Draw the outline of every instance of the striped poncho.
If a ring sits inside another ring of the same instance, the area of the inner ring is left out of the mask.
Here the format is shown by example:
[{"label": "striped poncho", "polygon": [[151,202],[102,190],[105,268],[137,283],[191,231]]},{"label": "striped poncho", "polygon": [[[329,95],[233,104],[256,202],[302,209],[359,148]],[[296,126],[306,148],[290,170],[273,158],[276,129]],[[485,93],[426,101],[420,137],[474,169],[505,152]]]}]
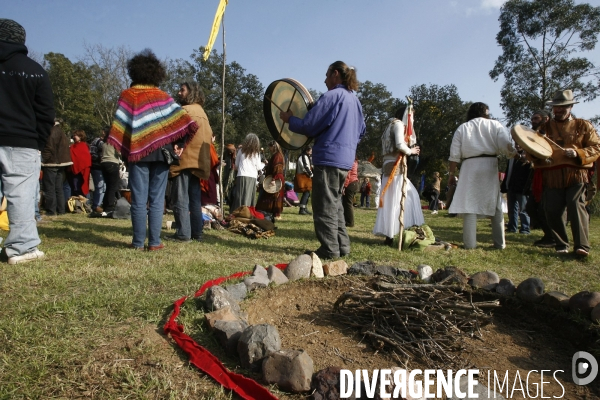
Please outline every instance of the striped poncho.
[{"label": "striped poncho", "polygon": [[111,145],[129,162],[136,162],[156,150],[167,144],[175,142],[187,135],[188,142],[197,130],[198,126],[178,104],[166,93],[154,86],[144,85],[135,85],[123,91],[118,101],[118,106],[107,141]]}]

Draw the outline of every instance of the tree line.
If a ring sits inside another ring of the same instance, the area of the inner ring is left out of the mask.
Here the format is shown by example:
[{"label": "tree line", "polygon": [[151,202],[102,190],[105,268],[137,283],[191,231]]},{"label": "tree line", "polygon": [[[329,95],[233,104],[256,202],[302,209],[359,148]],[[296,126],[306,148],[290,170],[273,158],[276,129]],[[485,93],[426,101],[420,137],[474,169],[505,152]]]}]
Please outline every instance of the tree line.
[{"label": "tree line", "polygon": [[[509,0],[502,6],[499,19],[500,30],[495,40],[503,50],[489,74],[494,81],[503,78],[504,82],[501,92],[502,108],[506,117],[502,122],[508,125],[527,122],[534,111],[545,107],[555,90],[571,88],[579,99],[589,101],[600,95],[600,69],[582,54],[594,49],[600,29],[600,7],[593,7],[588,4],[574,4],[573,0]],[[57,117],[62,119],[67,130],[82,129],[94,135],[104,126],[111,124],[120,92],[131,84],[125,65],[134,52],[124,46],[112,48],[99,45],[84,44],[84,53],[80,60],[73,61],[59,53],[46,53],[40,61],[48,71],[54,94]],[[455,85],[420,84],[412,86],[407,94],[414,102],[416,134],[422,149],[418,171],[424,171],[429,178],[435,170],[444,173],[453,133],[465,120],[466,111],[472,102],[462,100]],[[232,61],[225,64],[225,142],[239,144],[248,132],[255,132],[263,142],[271,139],[264,120],[262,103],[265,88],[256,75],[247,72],[239,63]],[[223,55],[214,50],[206,62],[201,58],[205,47],[198,47],[188,59],[164,59],[168,77],[161,88],[175,98],[180,84],[187,80],[196,80],[202,87],[206,96],[205,109],[214,132],[219,136],[222,125],[222,86]],[[373,164],[380,167],[382,159],[380,138],[394,112],[406,100],[394,97],[384,84],[367,81],[362,82],[357,94],[362,104],[368,132],[356,151],[359,159],[373,158]],[[315,100],[321,94],[317,90],[309,89]]]}]

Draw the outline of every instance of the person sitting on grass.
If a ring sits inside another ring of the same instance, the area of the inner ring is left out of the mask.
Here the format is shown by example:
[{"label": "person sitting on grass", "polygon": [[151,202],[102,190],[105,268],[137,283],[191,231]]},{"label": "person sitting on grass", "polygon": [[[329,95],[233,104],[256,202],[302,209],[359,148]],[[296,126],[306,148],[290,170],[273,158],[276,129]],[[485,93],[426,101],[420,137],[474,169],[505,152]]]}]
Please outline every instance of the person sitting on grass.
[{"label": "person sitting on grass", "polygon": [[295,191],[294,190],[294,185],[290,182],[285,182],[285,189],[283,201],[284,201],[284,206],[289,207],[296,206],[300,206],[301,204]]}]

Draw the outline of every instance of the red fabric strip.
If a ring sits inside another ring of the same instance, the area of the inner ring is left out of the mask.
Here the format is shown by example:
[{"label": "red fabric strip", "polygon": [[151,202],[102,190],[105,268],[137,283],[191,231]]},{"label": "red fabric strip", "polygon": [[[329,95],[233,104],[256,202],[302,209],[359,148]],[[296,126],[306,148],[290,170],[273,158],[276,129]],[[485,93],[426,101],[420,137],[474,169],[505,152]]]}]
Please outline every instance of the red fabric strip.
[{"label": "red fabric strip", "polygon": [[[187,300],[187,296],[185,296],[174,302],[174,309],[168,321],[164,327],[164,333],[171,336],[180,348],[189,355],[192,364],[211,377],[225,388],[233,391],[244,400],[276,400],[278,399],[265,388],[253,380],[228,370],[220,361],[220,360],[206,349],[199,345],[189,336],[185,334],[183,325],[178,325],[176,319],[180,312],[181,305]],[[235,273],[227,277],[221,277],[205,282],[196,293],[194,297],[200,296],[209,288],[231,279],[239,278],[252,273],[249,271]],[[276,267],[282,270],[288,265],[286,264],[277,264]]]}]

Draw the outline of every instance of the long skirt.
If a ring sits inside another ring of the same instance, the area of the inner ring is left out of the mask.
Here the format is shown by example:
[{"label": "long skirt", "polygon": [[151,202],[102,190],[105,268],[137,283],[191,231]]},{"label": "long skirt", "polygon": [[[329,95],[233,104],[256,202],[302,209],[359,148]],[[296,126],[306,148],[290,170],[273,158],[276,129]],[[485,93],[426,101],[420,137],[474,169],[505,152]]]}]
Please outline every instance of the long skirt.
[{"label": "long skirt", "polygon": [[238,176],[236,179],[234,188],[233,193],[233,197],[232,202],[230,208],[230,213],[243,205],[248,206],[254,206],[256,203],[256,178],[252,177]]},{"label": "long skirt", "polygon": [[283,201],[284,187],[279,192],[273,193],[268,193],[261,188],[259,194],[258,200],[256,206],[256,210],[263,211],[274,214],[274,216],[280,216],[283,209]]},{"label": "long skirt", "polygon": [[[393,178],[392,182],[383,196],[383,207],[379,207],[373,232],[375,235],[388,237],[392,238],[399,233],[400,223],[399,224],[400,206],[402,190],[403,175],[397,175]],[[408,228],[415,225],[419,226],[425,223],[422,211],[418,192],[410,180],[406,180],[407,188],[406,197],[404,205],[404,227]],[[384,176],[381,185],[382,189],[386,186],[389,176]]]}]

